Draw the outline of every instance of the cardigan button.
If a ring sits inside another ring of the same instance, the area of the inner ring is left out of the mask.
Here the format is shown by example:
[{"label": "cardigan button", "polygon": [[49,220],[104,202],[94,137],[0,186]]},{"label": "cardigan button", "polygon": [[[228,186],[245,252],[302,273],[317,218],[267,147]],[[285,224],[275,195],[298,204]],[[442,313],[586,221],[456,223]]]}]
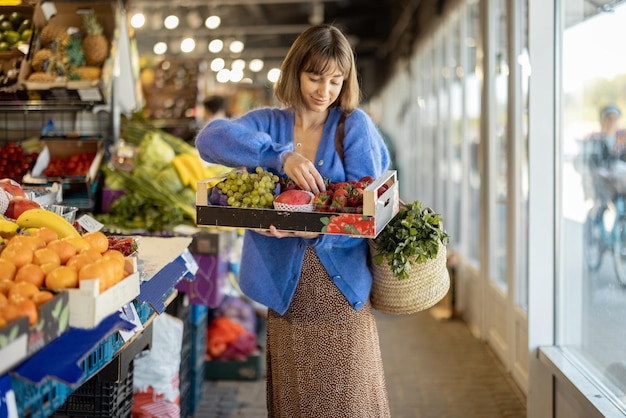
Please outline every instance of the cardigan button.
[{"label": "cardigan button", "polygon": [[358,309],[362,307],[363,306],[363,302],[359,301],[355,303],[354,303],[353,307],[356,309]]},{"label": "cardigan button", "polygon": [[324,160],[322,159],[318,161],[318,166],[322,166],[324,164]]}]

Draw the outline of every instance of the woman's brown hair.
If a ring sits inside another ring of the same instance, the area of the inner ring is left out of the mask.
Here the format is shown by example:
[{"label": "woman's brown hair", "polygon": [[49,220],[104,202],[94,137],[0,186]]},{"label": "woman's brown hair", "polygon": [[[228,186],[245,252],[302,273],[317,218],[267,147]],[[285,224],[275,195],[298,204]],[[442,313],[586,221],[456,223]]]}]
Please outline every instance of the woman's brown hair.
[{"label": "woman's brown hair", "polygon": [[275,94],[278,100],[287,106],[298,110],[304,108],[305,104],[300,91],[300,76],[302,72],[308,72],[316,74],[324,74],[331,70],[331,66],[335,64],[344,77],[342,89],[337,99],[330,107],[341,107],[345,113],[349,113],[359,105],[360,93],[356,70],[354,53],[345,35],[336,27],[326,24],[309,27],[294,41],[281,66],[281,74],[274,87]]}]

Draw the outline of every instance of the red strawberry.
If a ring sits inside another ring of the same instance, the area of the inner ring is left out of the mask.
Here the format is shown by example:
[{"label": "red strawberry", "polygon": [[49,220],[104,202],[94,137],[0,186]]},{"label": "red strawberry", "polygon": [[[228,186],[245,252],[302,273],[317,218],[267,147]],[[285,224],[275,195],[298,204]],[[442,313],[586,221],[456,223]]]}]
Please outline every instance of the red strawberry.
[{"label": "red strawberry", "polygon": [[314,205],[319,206],[326,206],[330,205],[332,198],[332,193],[328,191],[324,191],[326,192],[321,192],[316,195],[315,196],[313,201]]},{"label": "red strawberry", "polygon": [[348,205],[351,207],[356,207],[363,204],[363,189],[356,187],[355,186],[350,192],[348,196]]},{"label": "red strawberry", "polygon": [[370,176],[365,176],[360,179],[359,178],[359,182],[363,183],[365,188],[369,185],[375,181],[374,177]]}]

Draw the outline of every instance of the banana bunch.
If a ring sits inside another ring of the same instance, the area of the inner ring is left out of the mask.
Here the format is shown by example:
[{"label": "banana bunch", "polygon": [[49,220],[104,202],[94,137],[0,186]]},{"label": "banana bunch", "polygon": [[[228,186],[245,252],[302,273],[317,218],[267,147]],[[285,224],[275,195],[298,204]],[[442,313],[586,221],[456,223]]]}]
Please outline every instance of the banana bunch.
[{"label": "banana bunch", "polygon": [[206,165],[201,159],[197,153],[183,153],[175,156],[171,162],[178,173],[183,185],[190,187],[197,192],[197,185],[198,181],[205,179],[219,176],[227,172],[231,169],[220,165]]},{"label": "banana bunch", "polygon": [[56,231],[59,238],[74,237],[80,237],[79,233],[73,225],[60,215],[42,208],[33,208],[22,213],[15,222],[19,228],[24,229],[48,227]]},{"label": "banana bunch", "polygon": [[20,228],[16,222],[7,219],[0,216],[0,238],[9,238],[19,233]]}]

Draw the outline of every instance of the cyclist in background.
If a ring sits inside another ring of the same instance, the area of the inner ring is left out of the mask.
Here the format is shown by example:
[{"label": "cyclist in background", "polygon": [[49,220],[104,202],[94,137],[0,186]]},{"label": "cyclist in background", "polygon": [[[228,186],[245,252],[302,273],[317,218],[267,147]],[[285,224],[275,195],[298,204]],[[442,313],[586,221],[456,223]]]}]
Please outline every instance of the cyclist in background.
[{"label": "cyclist in background", "polygon": [[600,113],[600,131],[590,135],[583,141],[582,164],[581,170],[583,174],[583,185],[586,198],[599,199],[604,203],[613,198],[613,192],[606,182],[606,173],[614,168],[615,163],[619,161],[626,161],[626,131],[618,129],[617,123],[621,115],[621,110],[612,104],[603,108]]}]

